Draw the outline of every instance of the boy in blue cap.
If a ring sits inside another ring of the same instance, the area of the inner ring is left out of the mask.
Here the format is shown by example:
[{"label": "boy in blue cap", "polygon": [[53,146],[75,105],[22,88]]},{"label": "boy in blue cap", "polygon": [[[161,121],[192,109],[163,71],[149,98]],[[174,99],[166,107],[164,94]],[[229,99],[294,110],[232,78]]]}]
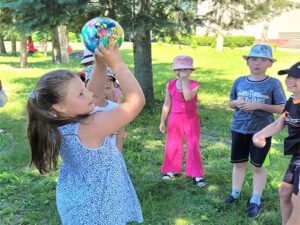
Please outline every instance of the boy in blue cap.
[{"label": "boy in blue cap", "polygon": [[287,90],[293,94],[288,100],[285,105],[284,110],[280,117],[274,122],[253,136],[253,141],[255,145],[262,148],[266,143],[265,139],[279,133],[287,124],[288,130],[288,136],[284,140],[284,155],[292,155],[290,163],[286,172],[279,190],[281,215],[282,217],[282,225],[300,225],[300,197],[299,192],[300,184],[299,180],[300,166],[300,62],[298,62],[289,69],[285,70],[281,70],[277,73],[280,75],[287,74],[286,82]]},{"label": "boy in blue cap", "polygon": [[261,207],[260,201],[266,181],[266,170],[262,167],[264,162],[267,157],[271,144],[271,137],[267,138],[265,146],[261,149],[255,146],[251,140],[254,134],[274,121],[273,113],[281,113],[286,99],[281,83],[278,79],[266,75],[267,68],[268,70],[276,60],[272,56],[272,48],[268,45],[262,44],[258,44],[252,47],[249,55],[243,57],[247,62],[250,71],[250,75],[242,76],[236,79],[231,90],[229,104],[230,108],[235,109],[231,126],[232,139],[231,156],[231,163],[233,163],[232,180],[232,192],[225,201],[226,204],[231,204],[239,198],[246,171],[247,164],[250,156],[250,161],[253,167],[253,192],[248,204],[247,215],[252,218],[256,217],[260,213]]}]

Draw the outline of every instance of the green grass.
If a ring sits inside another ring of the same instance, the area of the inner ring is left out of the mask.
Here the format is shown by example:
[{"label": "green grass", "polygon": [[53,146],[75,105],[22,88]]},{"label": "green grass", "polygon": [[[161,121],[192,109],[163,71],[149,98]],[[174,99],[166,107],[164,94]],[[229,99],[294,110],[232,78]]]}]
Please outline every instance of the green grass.
[{"label": "green grass", "polygon": [[[283,157],[282,150],[282,142],[285,132],[275,136],[271,152],[271,165],[269,169],[267,185],[262,199],[263,209],[261,215],[255,219],[248,219],[245,214],[246,203],[252,192],[252,174],[249,166],[240,201],[231,207],[224,206],[223,201],[230,191],[231,187],[231,172],[232,166],[229,162],[230,152],[230,124],[232,113],[227,104],[229,94],[232,83],[238,76],[248,73],[248,68],[241,56],[248,53],[249,49],[225,49],[223,53],[217,53],[212,49],[203,47],[194,49],[182,46],[162,45],[153,44],[153,74],[156,102],[154,107],[145,109],[126,129],[129,136],[126,141],[124,155],[129,172],[140,200],[146,225],[206,225],[225,224],[229,225],[244,224],[256,225],[260,224],[271,225],[280,224],[279,200],[277,194],[277,190],[288,163],[289,157]],[[25,69],[19,68],[19,58],[12,56],[0,55],[0,78],[9,97],[9,101],[5,107],[0,109],[0,141],[0,225],[25,225],[60,224],[55,203],[55,189],[58,172],[45,176],[39,175],[35,169],[30,167],[30,155],[26,133],[26,120],[25,105],[28,94],[33,88],[38,77],[42,74],[55,68],[67,68],[77,71],[82,69],[79,63],[80,59],[72,59],[68,65],[52,65],[50,57],[28,57],[29,68]],[[196,188],[191,180],[182,175],[178,179],[169,182],[161,179],[160,168],[163,157],[165,138],[158,130],[161,108],[164,97],[165,84],[170,79],[174,78],[171,68],[172,58],[179,54],[188,54],[194,58],[196,70],[192,77],[202,83],[199,92],[199,111],[202,127],[201,147],[208,184],[205,188]],[[287,68],[299,59],[298,54],[275,51],[274,55],[278,60],[268,72],[274,76],[279,69]],[[133,68],[133,57],[130,44],[121,48],[126,63]],[[279,78],[284,82],[284,77]]]}]

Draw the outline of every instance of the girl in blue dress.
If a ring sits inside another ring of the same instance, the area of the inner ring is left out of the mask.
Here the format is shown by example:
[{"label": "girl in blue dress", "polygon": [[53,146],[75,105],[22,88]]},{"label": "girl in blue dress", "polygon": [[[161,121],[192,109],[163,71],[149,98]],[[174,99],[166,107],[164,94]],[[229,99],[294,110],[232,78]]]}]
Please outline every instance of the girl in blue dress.
[{"label": "girl in blue dress", "polygon": [[[42,175],[56,169],[58,157],[60,154],[62,162],[56,190],[56,199],[58,211],[63,225],[124,225],[128,222],[133,221],[141,223],[143,219],[139,202],[129,176],[122,156],[113,142],[112,134],[129,123],[139,114],[145,103],[144,95],[137,81],[122,59],[117,45],[110,44],[107,49],[100,44],[95,53],[96,64],[94,74],[87,88],[78,76],[66,70],[56,70],[45,74],[38,81],[36,87],[29,97],[27,106],[29,118],[28,135],[32,156],[32,161]],[[125,101],[118,106],[106,112],[94,110],[95,106],[92,92],[93,82],[97,81],[98,88],[104,87],[106,77],[107,65],[111,68],[118,79],[124,93]]]}]

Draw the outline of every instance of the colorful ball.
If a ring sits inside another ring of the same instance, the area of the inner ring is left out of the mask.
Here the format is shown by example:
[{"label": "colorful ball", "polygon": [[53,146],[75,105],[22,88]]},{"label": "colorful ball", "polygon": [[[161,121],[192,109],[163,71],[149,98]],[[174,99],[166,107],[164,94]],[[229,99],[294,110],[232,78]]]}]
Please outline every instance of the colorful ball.
[{"label": "colorful ball", "polygon": [[110,18],[104,17],[98,17],[88,21],[84,26],[81,33],[82,39],[86,48],[92,52],[95,52],[95,50],[99,44],[100,40],[104,46],[104,47],[108,47],[109,39],[112,38],[112,41],[117,43],[120,47],[123,42],[124,38],[124,33],[122,28],[119,24],[119,23],[114,20]]}]

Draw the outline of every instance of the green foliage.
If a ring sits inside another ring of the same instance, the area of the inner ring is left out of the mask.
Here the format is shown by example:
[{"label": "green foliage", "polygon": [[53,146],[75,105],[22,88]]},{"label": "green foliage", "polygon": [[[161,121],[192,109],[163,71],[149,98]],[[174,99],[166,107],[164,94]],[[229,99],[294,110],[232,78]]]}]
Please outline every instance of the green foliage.
[{"label": "green foliage", "polygon": [[[279,198],[277,190],[289,161],[289,157],[284,157],[282,152],[284,132],[274,137],[271,153],[271,164],[269,168],[268,179],[262,200],[263,207],[261,215],[257,218],[251,220],[245,215],[246,203],[252,192],[252,175],[250,166],[248,169],[240,200],[231,207],[223,206],[223,200],[230,193],[231,185],[231,174],[232,166],[229,161],[230,155],[230,123],[233,111],[228,107],[228,96],[234,80],[239,76],[249,72],[246,63],[241,56],[248,53],[249,49],[235,49],[225,48],[223,54],[218,54],[209,47],[193,48],[162,43],[158,44],[154,43],[152,48],[154,83],[156,100],[153,107],[144,109],[140,115],[126,128],[129,137],[125,142],[124,158],[137,193],[140,200],[146,225],[214,225],[219,224],[234,225],[238,224],[253,225],[271,225],[278,224],[280,220]],[[80,59],[71,59],[68,65],[53,65],[50,57],[29,57],[29,69],[19,69],[19,57],[0,55],[0,79],[9,97],[9,101],[5,107],[0,109],[0,143],[0,225],[17,225],[22,224],[35,225],[56,225],[60,224],[55,202],[55,189],[58,173],[56,172],[46,176],[39,175],[35,169],[29,166],[30,162],[30,155],[26,133],[27,122],[25,108],[26,101],[30,92],[34,87],[36,81],[42,74],[54,69],[63,68],[81,71]],[[196,69],[192,75],[193,79],[200,81],[201,85],[198,95],[198,110],[202,128],[202,133],[200,145],[203,157],[205,175],[209,184],[203,188],[194,187],[192,180],[183,174],[173,181],[168,182],[161,179],[160,169],[165,145],[165,136],[158,131],[159,120],[167,81],[176,78],[171,69],[171,65],[173,57],[181,54],[187,54],[193,57]],[[274,74],[280,69],[289,67],[291,63],[299,60],[299,53],[287,53],[277,50],[274,56],[278,61],[270,68],[269,73]],[[132,46],[125,42],[121,49],[124,60],[133,69]],[[280,79],[284,83],[284,77],[273,75]]]},{"label": "green foliage", "polygon": [[81,38],[80,34],[72,32],[69,32],[68,35],[68,41],[71,42],[81,42]]},{"label": "green foliage", "polygon": [[224,42],[223,46],[232,48],[241,47],[252,46],[255,40],[255,37],[251,36],[235,36],[229,35],[224,37]]},{"label": "green foliage", "polygon": [[[214,36],[204,36],[188,35],[182,36],[178,35],[179,39],[178,40],[174,40],[170,37],[166,38],[165,39],[167,43],[181,43],[181,44],[190,46],[194,48],[198,46],[208,46],[215,47],[216,41]],[[250,36],[236,36],[228,35],[224,37],[224,41],[223,46],[232,48],[241,47],[252,46],[254,42],[255,38],[256,37]]]}]

